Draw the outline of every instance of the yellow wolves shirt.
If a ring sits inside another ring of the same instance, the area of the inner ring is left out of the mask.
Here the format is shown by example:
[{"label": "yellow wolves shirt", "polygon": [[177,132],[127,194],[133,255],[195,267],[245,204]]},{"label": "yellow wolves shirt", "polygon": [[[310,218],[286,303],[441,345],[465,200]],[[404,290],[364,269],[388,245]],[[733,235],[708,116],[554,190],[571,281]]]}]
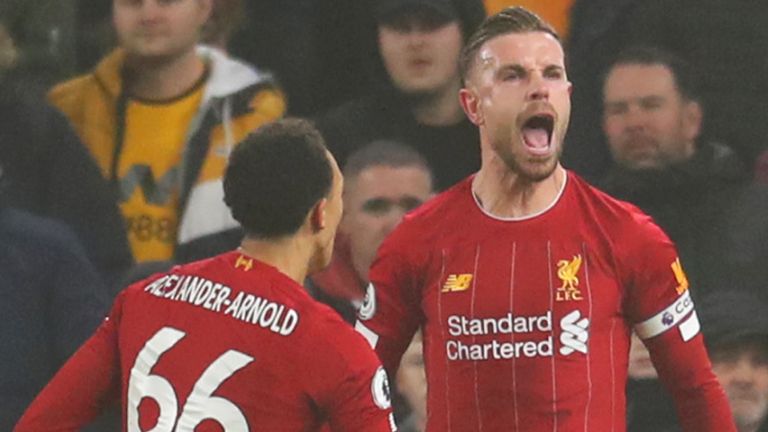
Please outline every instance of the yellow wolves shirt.
[{"label": "yellow wolves shirt", "polygon": [[120,207],[125,220],[132,252],[137,262],[171,259],[174,254],[179,216],[180,167],[189,125],[198,109],[202,97],[203,85],[198,85],[195,89],[179,98],[164,102],[149,102],[129,99],[126,106],[123,145],[117,168],[120,187]]},{"label": "yellow wolves shirt", "polygon": [[239,226],[224,203],[222,181],[229,152],[253,130],[282,116],[287,108],[285,98],[271,76],[218,50],[200,46],[195,50],[208,66],[207,80],[181,98],[159,104],[124,99],[123,78],[125,52],[119,48],[103,59],[93,71],[56,86],[49,94],[50,101],[67,116],[107,179],[114,182],[129,229],[129,237],[136,261],[172,258],[181,262],[215,255],[236,246],[238,241],[233,234]]}]

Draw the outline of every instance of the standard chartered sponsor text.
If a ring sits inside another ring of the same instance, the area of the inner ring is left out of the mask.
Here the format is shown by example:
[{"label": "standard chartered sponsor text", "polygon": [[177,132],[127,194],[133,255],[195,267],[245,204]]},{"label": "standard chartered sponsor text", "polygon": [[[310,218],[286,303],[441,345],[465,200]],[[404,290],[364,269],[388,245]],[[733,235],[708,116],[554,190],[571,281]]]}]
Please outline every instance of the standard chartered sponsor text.
[{"label": "standard chartered sponsor text", "polygon": [[[504,316],[496,318],[470,318],[460,315],[450,315],[447,321],[449,334],[457,339],[447,339],[446,344],[446,351],[448,359],[453,361],[472,360],[505,360],[522,357],[549,357],[553,355],[552,320],[552,315],[550,311],[542,315],[522,316],[515,316],[510,313]],[[469,343],[458,339],[460,337],[473,336],[492,336],[495,335],[511,335],[503,340],[497,338],[487,341]]]}]

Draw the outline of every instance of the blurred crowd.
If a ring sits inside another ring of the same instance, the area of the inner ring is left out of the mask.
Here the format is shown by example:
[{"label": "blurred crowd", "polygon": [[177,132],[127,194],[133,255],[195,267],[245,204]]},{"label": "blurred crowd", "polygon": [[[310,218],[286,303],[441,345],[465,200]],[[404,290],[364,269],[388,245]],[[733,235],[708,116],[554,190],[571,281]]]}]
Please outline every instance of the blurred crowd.
[{"label": "blurred crowd", "polygon": [[[367,273],[380,243],[408,212],[472,173],[480,167],[479,136],[459,105],[459,54],[464,42],[487,14],[519,4],[541,15],[558,30],[566,48],[574,107],[563,156],[564,165],[615,197],[629,201],[653,217],[675,243],[691,289],[715,371],[726,391],[740,431],[768,431],[768,250],[768,29],[768,3],[757,1],[690,0],[112,0],[3,0],[0,4],[0,293],[5,319],[0,367],[0,429],[9,430],[34,396],[97,325],[121,286],[172,265],[217,254],[237,247],[243,234],[223,203],[222,178],[228,155],[237,143],[259,126],[288,115],[312,118],[344,171],[344,211],[331,267],[308,278],[305,288],[352,323],[368,284]],[[628,431],[678,431],[674,411],[641,344],[636,343],[629,360]],[[396,415],[403,431],[423,431],[426,415],[423,361],[419,334],[404,358],[396,383]]]}]

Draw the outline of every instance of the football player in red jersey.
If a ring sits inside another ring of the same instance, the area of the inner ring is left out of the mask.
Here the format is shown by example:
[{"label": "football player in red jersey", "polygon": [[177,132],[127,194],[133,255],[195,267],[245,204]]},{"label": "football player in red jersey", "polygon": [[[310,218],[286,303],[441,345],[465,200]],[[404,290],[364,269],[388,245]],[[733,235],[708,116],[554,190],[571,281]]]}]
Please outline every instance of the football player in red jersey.
[{"label": "football player in red jersey", "polygon": [[422,328],[428,384],[428,431],[625,431],[625,391],[630,333],[633,328],[648,347],[660,377],[673,394],[681,423],[687,432],[734,431],[727,400],[710,367],[685,275],[673,244],[651,219],[633,206],[607,196],[562,167],[559,160],[570,114],[571,83],[567,79],[562,45],[551,27],[523,8],[509,8],[487,19],[469,40],[460,59],[464,86],[459,95],[465,113],[480,130],[482,162],[481,170],[408,215],[382,245],[370,271],[370,286],[356,326],[376,349],[386,368],[393,373],[416,329]]},{"label": "football player in red jersey", "polygon": [[364,340],[328,308],[312,300],[301,285],[307,274],[326,266],[330,259],[335,232],[342,213],[342,175],[318,132],[307,121],[290,119],[263,126],[232,152],[224,181],[224,198],[246,235],[239,250],[172,269],[127,287],[118,297],[111,312],[94,336],[70,359],[28,409],[16,427],[15,431],[77,431],[111,402],[122,400],[124,431],[317,431],[325,421],[333,431],[394,431],[387,378],[376,356]]}]

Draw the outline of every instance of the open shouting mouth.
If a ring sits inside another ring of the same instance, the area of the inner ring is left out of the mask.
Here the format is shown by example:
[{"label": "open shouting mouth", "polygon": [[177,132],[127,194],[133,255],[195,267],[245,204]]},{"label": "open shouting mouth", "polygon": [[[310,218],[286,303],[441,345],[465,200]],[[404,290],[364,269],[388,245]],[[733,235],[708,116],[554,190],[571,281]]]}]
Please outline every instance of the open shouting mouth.
[{"label": "open shouting mouth", "polygon": [[550,154],[552,150],[552,138],[554,126],[554,115],[547,113],[540,113],[532,116],[524,122],[521,130],[523,141],[526,147],[532,154],[536,155],[545,156]]}]

